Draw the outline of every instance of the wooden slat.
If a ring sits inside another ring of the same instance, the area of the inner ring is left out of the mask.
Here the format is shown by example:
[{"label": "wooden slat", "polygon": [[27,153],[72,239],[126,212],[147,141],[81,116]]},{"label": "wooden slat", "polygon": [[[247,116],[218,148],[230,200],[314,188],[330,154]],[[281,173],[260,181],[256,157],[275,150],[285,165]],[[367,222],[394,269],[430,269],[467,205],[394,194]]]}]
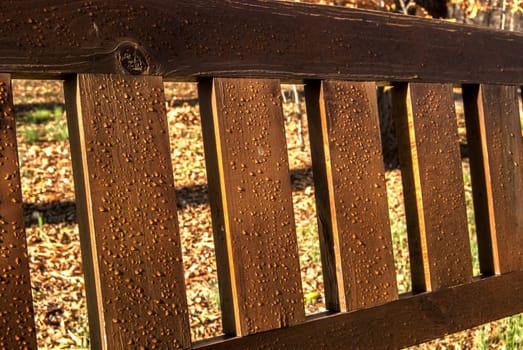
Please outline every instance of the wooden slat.
[{"label": "wooden slat", "polygon": [[479,86],[464,86],[463,91],[471,167],[471,173],[481,269],[483,274],[502,273],[523,269],[523,156],[519,110],[516,87],[483,85]]},{"label": "wooden slat", "polygon": [[221,218],[214,216],[215,235],[219,237],[225,235],[225,239],[216,239],[215,244],[226,243],[226,247],[217,248],[216,252],[227,252],[227,257],[216,257],[219,265],[226,259],[229,266],[236,334],[245,335],[295,324],[304,321],[304,311],[291,191],[279,80],[219,79],[214,79],[211,86],[199,88],[213,92],[201,94],[202,120],[207,153],[206,158],[216,158],[208,162],[208,175],[210,185],[219,183],[221,191],[210,197],[214,210],[223,214]]},{"label": "wooden slat", "polygon": [[[307,112],[309,119],[317,211],[319,217],[322,254],[333,255],[323,260],[332,266],[324,267],[324,280],[335,279],[339,298],[339,306],[333,310],[347,311],[376,305],[397,299],[396,277],[393,256],[388,208],[377,106],[376,85],[372,83],[358,83],[326,81],[306,85]],[[333,302],[329,304],[331,311]],[[331,271],[336,273],[333,277]]]},{"label": "wooden slat", "polygon": [[83,259],[86,272],[86,284],[89,306],[92,347],[104,349],[155,348],[185,348],[190,346],[190,339],[179,233],[177,219],[173,172],[171,163],[162,79],[158,77],[138,77],[103,75],[81,75],[66,83],[66,101],[69,120],[77,200],[79,213]]},{"label": "wooden slat", "polygon": [[483,82],[520,84],[523,80],[523,68],[520,63],[523,52],[523,37],[518,33],[510,33],[415,17],[342,8],[262,0],[180,0],[167,2],[162,0],[63,1],[59,0],[3,0],[0,6],[0,55],[0,71],[15,72],[20,75],[45,75],[69,73],[95,73],[144,72],[172,77],[247,76],[298,79],[335,79],[377,81],[461,82],[479,83]]},{"label": "wooden slat", "polygon": [[0,74],[0,349],[36,349],[36,339],[30,279],[23,209],[14,115],[10,76],[6,74]]},{"label": "wooden slat", "polygon": [[219,160],[216,154],[216,145],[213,115],[213,79],[206,79],[199,82],[198,89],[200,112],[202,120],[202,134],[204,142],[204,148],[207,173],[209,202],[211,203],[211,214],[213,226],[213,239],[215,251],[220,299],[220,309],[222,316],[222,330],[224,334],[236,335],[236,324],[231,281],[230,267],[226,233],[224,229],[224,209],[222,205],[221,189],[219,171]]},{"label": "wooden slat", "polygon": [[457,126],[453,96],[453,87],[449,84],[410,84],[408,88],[401,86],[395,86],[395,115],[403,180],[413,286],[413,291],[430,291],[470,281],[472,277],[472,262],[468,232],[466,208]]},{"label": "wooden slat", "polygon": [[398,349],[417,344],[455,332],[518,313],[523,312],[523,271],[495,276],[450,288],[446,288],[433,292],[404,297],[399,300],[372,308],[346,313],[341,313],[314,319],[292,327],[240,338],[225,340],[218,339],[213,342],[201,343],[195,346],[196,349],[204,350],[295,349]]},{"label": "wooden slat", "polygon": [[482,139],[480,129],[478,103],[479,85],[464,85],[462,89],[466,122],[467,138],[473,194],[473,201],[478,247],[478,252],[480,267],[480,272],[484,275],[491,275],[496,273],[494,263],[492,240],[490,234],[490,226],[486,179],[484,172],[484,160],[482,148]]}]

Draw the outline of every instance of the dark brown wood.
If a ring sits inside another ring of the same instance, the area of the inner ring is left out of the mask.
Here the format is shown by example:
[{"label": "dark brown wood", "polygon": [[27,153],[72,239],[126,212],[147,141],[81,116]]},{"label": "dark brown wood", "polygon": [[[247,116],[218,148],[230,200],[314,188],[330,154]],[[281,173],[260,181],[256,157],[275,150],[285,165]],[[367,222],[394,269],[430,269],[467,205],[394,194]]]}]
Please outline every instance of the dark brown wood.
[{"label": "dark brown wood", "polygon": [[71,140],[77,199],[80,204],[79,213],[84,265],[89,270],[86,288],[90,304],[91,337],[98,348],[106,349],[153,348],[186,348],[190,346],[189,323],[179,236],[173,175],[170,153],[162,78],[158,77],[140,77],[101,75],[81,75],[67,83],[66,101],[71,130]]},{"label": "dark brown wood", "polygon": [[[216,250],[222,252],[227,251],[237,335],[245,335],[300,323],[305,319],[294,219],[281,98],[280,84],[277,80],[228,79],[214,79],[212,89],[212,102],[203,100],[202,104],[212,105],[212,111],[204,108],[202,118],[203,129],[209,129],[204,135],[208,144],[206,157],[216,158],[207,165],[218,165],[207,169],[211,184],[220,183],[220,199],[212,198],[211,206],[217,206],[224,216],[213,223],[215,230],[224,230],[227,247]],[[210,97],[204,94],[201,99]]]},{"label": "dark brown wood", "polygon": [[492,242],[490,234],[490,224],[488,203],[487,199],[486,180],[484,170],[484,160],[482,148],[482,139],[480,129],[478,103],[479,85],[463,85],[462,90],[466,122],[467,138],[473,195],[473,200],[478,248],[478,254],[480,266],[480,270],[483,275],[492,275],[496,273],[494,265],[494,260]]},{"label": "dark brown wood", "polygon": [[433,20],[337,7],[321,7],[303,4],[265,0],[180,0],[167,2],[162,0],[78,0],[65,2],[60,0],[4,0],[0,5],[0,71],[15,72],[18,76],[61,75],[65,73],[146,73],[184,79],[206,76],[269,77],[285,79],[335,79],[377,81],[463,82],[520,84],[523,80],[523,69],[519,63],[523,53],[523,36],[518,33],[509,33]]},{"label": "dark brown wood", "polygon": [[403,105],[396,108],[396,127],[398,135],[404,187],[405,205],[408,223],[410,255],[412,269],[413,291],[431,291],[458,284],[468,282],[472,279],[472,263],[467,223],[467,218],[456,117],[453,96],[453,87],[449,84],[410,84],[407,90],[405,100],[399,95],[395,102]]},{"label": "dark brown wood", "polygon": [[415,193],[415,181],[410,150],[411,146],[409,131],[408,108],[407,104],[408,84],[395,84],[392,90],[392,112],[395,125],[398,145],[398,154],[402,168],[401,175],[403,189],[411,189],[410,195],[404,195],[404,205],[408,213],[406,220],[408,236],[409,257],[410,263],[411,277],[413,284],[413,291],[420,292],[426,291],[425,273],[422,248],[419,238],[419,224],[418,219],[419,215]]},{"label": "dark brown wood", "polygon": [[336,268],[337,264],[335,246],[331,216],[329,192],[333,190],[331,187],[326,169],[327,165],[325,164],[326,158],[323,136],[324,131],[322,125],[321,110],[324,106],[323,102],[320,97],[322,86],[321,81],[310,81],[305,86],[305,90],[307,114],[309,127],[309,135],[311,143],[311,155],[313,168],[314,188],[316,203],[316,212],[318,224],[319,243],[320,247],[322,267],[322,272],[324,283],[324,296],[326,309],[332,311],[340,311],[340,297],[338,289],[338,278]]},{"label": "dark brown wood", "polygon": [[219,160],[216,152],[217,148],[215,136],[215,130],[213,118],[213,79],[207,79],[199,82],[198,89],[200,112],[202,119],[202,134],[204,142],[204,148],[207,173],[208,187],[208,193],[211,210],[211,214],[213,226],[213,235],[216,259],[220,300],[220,308],[222,319],[222,329],[224,334],[236,335],[236,324],[232,291],[229,258],[226,234],[224,228],[224,213],[222,203],[221,189],[219,171]]},{"label": "dark brown wood", "polygon": [[0,73],[0,349],[36,349],[36,338],[29,269],[29,261],[24,223],[24,217],[21,188],[14,114],[10,75]]},{"label": "dark brown wood", "polygon": [[196,349],[216,350],[223,349],[312,349],[397,349],[416,344],[518,313],[523,312],[523,271],[499,275],[450,288],[445,288],[434,292],[403,297],[399,300],[375,307],[347,313],[341,313],[314,319],[292,327],[240,338],[226,340],[218,339],[214,342],[209,341],[195,344]]},{"label": "dark brown wood", "polygon": [[480,258],[482,272],[488,274],[523,270],[523,172],[522,168],[523,156],[519,110],[516,87],[483,85],[479,86],[464,86],[464,94],[467,131],[470,153],[471,172]]},{"label": "dark brown wood", "polygon": [[[191,344],[162,83],[161,75],[173,80],[199,80],[224,329],[225,333],[246,336],[195,347],[204,349],[373,348],[402,347],[523,311],[523,219],[522,146],[514,87],[523,83],[523,35],[383,13],[264,0],[88,0],[3,0],[0,5],[0,72],[11,72],[14,77],[64,77],[73,158],[90,319],[91,347],[97,349],[158,348],[190,348]],[[279,85],[278,79],[310,82],[307,86],[327,308],[346,311],[305,321]],[[24,232],[9,74],[0,77],[0,202],[0,348],[36,348]],[[394,87],[402,159],[414,292],[433,291],[396,299],[375,100],[375,83],[341,83],[332,80],[413,82]],[[497,84],[464,89],[482,273],[501,274],[471,283],[471,262],[451,85],[437,85],[432,83]]]},{"label": "dark brown wood", "polygon": [[[336,272],[335,276],[324,273],[324,280],[335,277],[340,306],[334,310],[348,311],[377,305],[397,299],[396,277],[393,257],[390,227],[378,115],[376,88],[375,83],[364,83],[325,81],[310,84],[306,88],[307,106],[315,182],[316,204],[320,225],[320,236],[329,236],[320,240],[323,254],[334,254],[325,260],[334,265],[323,269]],[[333,242],[330,248],[326,242]]]}]

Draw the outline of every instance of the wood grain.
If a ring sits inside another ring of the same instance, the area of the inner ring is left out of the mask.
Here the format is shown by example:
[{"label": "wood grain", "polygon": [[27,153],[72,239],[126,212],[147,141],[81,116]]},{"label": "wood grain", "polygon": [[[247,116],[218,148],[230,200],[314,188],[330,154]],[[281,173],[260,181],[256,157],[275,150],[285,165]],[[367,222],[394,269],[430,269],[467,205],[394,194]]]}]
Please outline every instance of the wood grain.
[{"label": "wood grain", "polygon": [[502,273],[523,270],[523,260],[523,156],[520,119],[516,87],[504,86],[483,85],[479,86],[464,86],[463,91],[468,138],[470,153],[471,173],[481,269],[484,274]]},{"label": "wood grain", "polygon": [[[333,310],[349,311],[376,305],[397,299],[396,277],[393,257],[390,227],[378,115],[376,89],[375,83],[364,83],[326,81],[319,83],[309,83],[306,89],[307,111],[311,140],[317,211],[320,218],[320,236],[329,235],[321,240],[322,254],[333,254],[326,261],[334,266],[324,267],[324,271],[336,271],[336,276],[324,272],[324,280],[335,278],[339,300],[339,307]],[[334,242],[330,247],[326,242]]]},{"label": "wood grain", "polygon": [[158,77],[129,77],[105,75],[81,75],[66,84],[66,100],[69,122],[76,190],[79,212],[83,260],[86,267],[86,286],[90,308],[91,339],[95,348],[109,349],[148,348],[186,348],[190,346],[188,315],[176,207],[173,172],[170,156],[169,142],[162,79]]},{"label": "wood grain", "polygon": [[523,54],[523,38],[521,34],[504,32],[440,21],[376,12],[265,0],[182,0],[167,2],[160,0],[77,0],[65,2],[58,0],[3,0],[0,6],[0,71],[13,72],[18,76],[58,76],[69,73],[124,73],[161,75],[172,78],[193,79],[212,76],[267,77],[286,79],[334,79],[376,81],[461,82],[520,84],[523,80],[523,69],[519,61]]},{"label": "wood grain", "polygon": [[339,313],[311,319],[304,323],[292,327],[240,338],[220,339],[195,344],[194,348],[202,350],[241,349],[312,349],[397,349],[407,347],[517,313],[523,312],[523,271],[490,277],[450,288],[445,288],[435,292],[412,295],[407,295],[396,301],[371,308],[347,313]]},{"label": "wood grain", "polygon": [[14,114],[10,75],[0,73],[0,349],[36,349],[36,336],[35,329],[27,248],[21,187]]},{"label": "wood grain", "polygon": [[479,111],[478,107],[479,85],[463,85],[462,91],[464,106],[464,110],[466,122],[467,138],[473,195],[473,200],[478,248],[478,254],[481,274],[489,276],[496,273],[494,265],[494,261],[492,241],[490,231],[490,224],[488,203],[487,196],[487,186],[484,170],[484,158],[482,148],[482,138],[480,128]]},{"label": "wood grain", "polygon": [[229,255],[227,245],[227,237],[224,227],[224,210],[222,202],[221,188],[219,170],[219,160],[216,152],[217,148],[215,133],[213,105],[213,79],[205,79],[198,82],[198,89],[200,112],[202,120],[202,134],[204,142],[204,147],[208,185],[208,193],[211,210],[211,216],[213,225],[213,238],[215,250],[219,292],[220,296],[220,308],[222,319],[222,329],[225,334],[236,335],[236,322],[230,270]]},{"label": "wood grain", "polygon": [[452,84],[416,84],[409,84],[406,94],[402,96],[401,87],[396,87],[399,93],[394,102],[401,105],[394,109],[402,169],[410,255],[414,291],[431,291],[450,286],[471,281],[472,277],[472,261],[468,231],[463,179]]},{"label": "wood grain", "polygon": [[[218,166],[208,168],[209,183],[220,184],[220,198],[211,197],[211,206],[217,206],[224,216],[213,223],[219,235],[225,235],[226,248],[217,249],[217,253],[227,251],[237,335],[246,335],[295,324],[304,321],[303,297],[293,210],[281,97],[279,80],[223,79],[218,78],[213,81],[211,101],[202,101],[202,105],[212,105],[212,115],[207,107],[202,110],[202,124],[204,129],[213,130],[204,133],[207,152],[206,157],[216,159],[206,164]],[[215,244],[223,243],[222,239]]]}]

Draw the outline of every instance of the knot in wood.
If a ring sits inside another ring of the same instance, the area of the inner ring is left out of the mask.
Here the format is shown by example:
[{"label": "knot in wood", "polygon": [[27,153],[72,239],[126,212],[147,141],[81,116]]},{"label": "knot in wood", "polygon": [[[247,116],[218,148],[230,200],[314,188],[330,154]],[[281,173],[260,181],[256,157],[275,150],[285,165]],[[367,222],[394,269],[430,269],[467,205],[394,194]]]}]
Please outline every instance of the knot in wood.
[{"label": "knot in wood", "polygon": [[147,73],[149,66],[146,54],[140,48],[137,44],[130,43],[126,43],[121,45],[117,51],[117,59],[124,71],[132,75],[139,75]]}]

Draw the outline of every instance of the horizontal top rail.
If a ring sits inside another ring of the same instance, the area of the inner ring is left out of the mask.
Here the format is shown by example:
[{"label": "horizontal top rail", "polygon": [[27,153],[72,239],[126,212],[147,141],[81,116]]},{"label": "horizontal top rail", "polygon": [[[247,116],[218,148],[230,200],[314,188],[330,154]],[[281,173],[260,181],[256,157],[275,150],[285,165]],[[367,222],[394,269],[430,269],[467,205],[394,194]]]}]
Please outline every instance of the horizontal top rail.
[{"label": "horizontal top rail", "polygon": [[102,0],[65,2],[57,0],[4,0],[0,4],[0,72],[13,73],[13,77],[46,78],[78,73],[122,73],[160,75],[170,79],[193,80],[206,76],[251,77],[276,77],[287,80],[328,79],[508,84],[515,85],[523,83],[523,35],[489,29],[385,13],[266,0],[182,0],[170,2],[159,0]]}]

